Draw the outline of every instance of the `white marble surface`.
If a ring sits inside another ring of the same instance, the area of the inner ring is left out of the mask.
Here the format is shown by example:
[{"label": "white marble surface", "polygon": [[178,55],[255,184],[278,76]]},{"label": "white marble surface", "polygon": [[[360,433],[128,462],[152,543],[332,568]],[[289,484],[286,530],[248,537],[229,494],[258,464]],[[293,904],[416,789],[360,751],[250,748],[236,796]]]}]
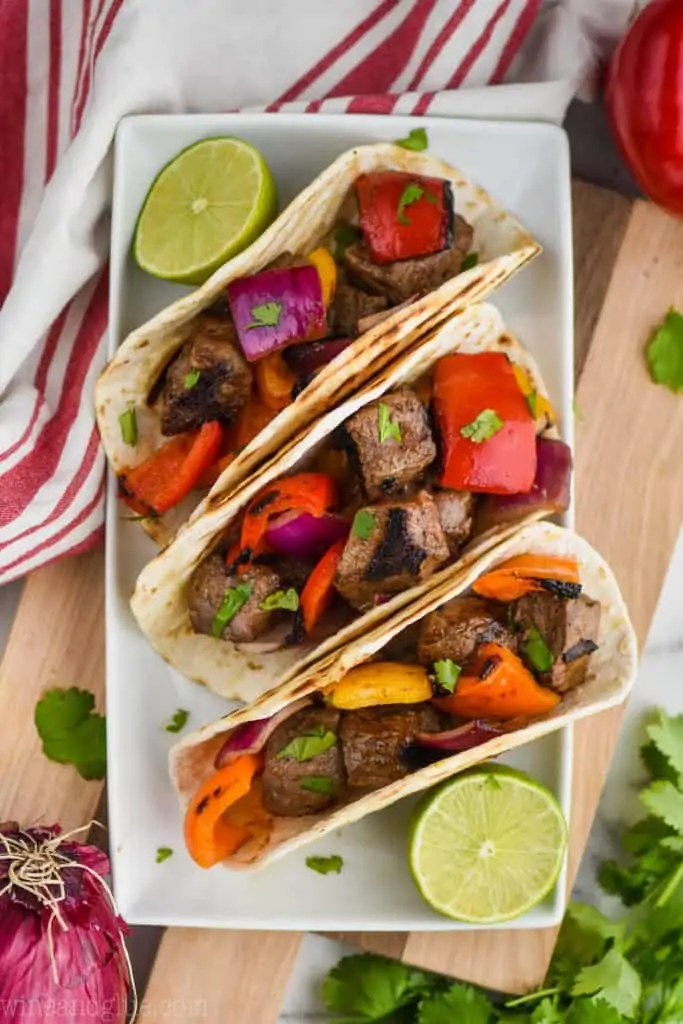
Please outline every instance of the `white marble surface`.
[{"label": "white marble surface", "polygon": [[[647,711],[658,704],[673,712],[683,712],[683,537],[682,533],[667,579],[643,656],[637,682],[629,704],[628,713],[574,892],[576,898],[593,902],[601,898],[595,879],[595,870],[598,863],[613,853],[620,823],[632,820],[641,813],[636,796],[642,779],[638,758],[643,722]],[[314,936],[307,936],[303,942],[284,1000],[279,1024],[321,1024],[326,1020],[319,999],[320,985],[326,971],[351,949],[340,944]],[[21,591],[21,584],[11,584],[0,589],[0,651],[3,647]]]},{"label": "white marble surface", "polygon": [[[637,680],[628,708],[626,718],[574,891],[574,898],[609,908],[609,901],[600,891],[595,879],[597,864],[615,853],[620,824],[634,820],[643,813],[636,797],[643,780],[637,753],[643,736],[643,724],[649,710],[658,705],[673,713],[683,713],[683,533],[681,533],[642,658]],[[315,936],[307,936],[302,945],[284,1000],[279,1024],[322,1024],[326,1019],[319,997],[320,984],[326,972],[344,955],[352,951],[346,946]]]}]

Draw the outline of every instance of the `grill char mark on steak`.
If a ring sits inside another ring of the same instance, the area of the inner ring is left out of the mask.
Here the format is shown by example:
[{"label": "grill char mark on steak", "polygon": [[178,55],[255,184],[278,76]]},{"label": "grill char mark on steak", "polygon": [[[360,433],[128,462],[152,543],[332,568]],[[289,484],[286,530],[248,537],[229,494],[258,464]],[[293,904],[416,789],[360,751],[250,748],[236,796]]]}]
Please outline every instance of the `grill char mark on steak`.
[{"label": "grill char mark on steak", "polygon": [[374,524],[368,537],[358,537],[352,529],[338,565],[334,583],[335,587],[350,605],[363,610],[373,606],[377,597],[382,597],[405,590],[425,580],[449,558],[449,552],[432,497],[427,492],[419,492],[413,500],[365,506],[364,511],[370,515]]},{"label": "grill char mark on steak", "polygon": [[384,537],[371,559],[366,570],[366,579],[375,581],[407,571],[412,576],[418,575],[420,568],[427,554],[426,550],[412,541],[407,528],[407,514],[405,508],[395,507],[388,510],[387,525]]},{"label": "grill char mark on steak", "polygon": [[352,788],[378,789],[408,775],[409,767],[401,756],[417,734],[440,731],[442,727],[440,715],[436,709],[428,703],[412,705],[389,705],[346,712],[341,719],[340,735],[348,785]]},{"label": "grill char mark on steak", "polygon": [[[159,394],[161,428],[163,435],[174,435],[199,428],[205,422],[218,419],[231,422],[248,400],[252,383],[251,369],[240,351],[232,322],[214,317],[202,316],[198,320],[193,333],[167,367]],[[197,373],[194,385],[188,388],[185,383],[188,375]]]}]

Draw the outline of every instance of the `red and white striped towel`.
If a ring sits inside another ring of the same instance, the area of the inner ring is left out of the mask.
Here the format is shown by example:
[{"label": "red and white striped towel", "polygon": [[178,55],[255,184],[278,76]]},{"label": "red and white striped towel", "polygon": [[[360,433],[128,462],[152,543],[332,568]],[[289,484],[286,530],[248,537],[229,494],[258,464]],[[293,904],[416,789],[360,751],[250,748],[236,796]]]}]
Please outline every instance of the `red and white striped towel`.
[{"label": "red and white striped towel", "polygon": [[[0,583],[8,581],[61,556],[83,550],[99,539],[103,516],[104,464],[93,416],[91,391],[103,363],[107,312],[107,209],[110,192],[110,145],[118,118],[129,112],[213,111],[247,107],[365,112],[560,118],[572,90],[563,79],[571,43],[558,19],[567,4],[540,0],[350,0],[327,4],[316,0],[17,0],[0,0],[0,303]],[[510,79],[533,83],[539,69],[546,84],[481,89]],[[549,70],[547,58],[560,31],[563,55]],[[525,52],[532,27],[535,39],[532,53]]]}]

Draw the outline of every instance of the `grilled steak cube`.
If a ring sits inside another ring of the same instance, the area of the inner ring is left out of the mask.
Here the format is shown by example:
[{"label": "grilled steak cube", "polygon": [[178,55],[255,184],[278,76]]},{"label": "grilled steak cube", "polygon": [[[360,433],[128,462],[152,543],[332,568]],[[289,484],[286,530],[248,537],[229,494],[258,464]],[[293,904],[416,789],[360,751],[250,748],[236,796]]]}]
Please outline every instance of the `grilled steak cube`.
[{"label": "grilled steak cube", "polygon": [[434,499],[441,524],[444,531],[451,554],[455,556],[469,539],[472,533],[475,507],[475,496],[469,491],[446,490],[435,490]]},{"label": "grilled steak cube", "polygon": [[374,263],[367,247],[363,241],[350,246],[345,250],[344,259],[352,278],[364,287],[368,287],[374,292],[385,296],[393,303],[400,303],[417,295],[429,293],[460,272],[463,261],[470,250],[473,236],[473,229],[463,218],[455,213],[453,225],[453,244],[448,248],[434,254],[383,264]]},{"label": "grilled steak cube", "polygon": [[[431,432],[425,408],[413,391],[406,388],[386,395],[361,409],[345,422],[345,431],[352,442],[367,495],[371,499],[398,492],[408,483],[418,478],[436,457],[436,448]],[[379,430],[383,424],[385,428],[384,440]],[[388,419],[390,436],[386,436],[386,423]]]},{"label": "grilled steak cube", "polygon": [[265,759],[262,777],[265,808],[275,815],[293,817],[316,813],[339,801],[344,792],[344,775],[340,741],[307,760],[298,760],[296,756],[279,756],[292,741],[312,734],[314,738],[322,738],[325,733],[333,733],[338,737],[340,713],[333,709],[304,708],[287,719],[276,728],[268,739],[265,749]]},{"label": "grilled steak cube", "polygon": [[167,369],[160,397],[162,434],[173,435],[198,428],[205,422],[218,419],[232,421],[249,398],[252,384],[252,373],[237,344],[235,330],[231,320],[208,316],[198,318],[196,329]]},{"label": "grilled steak cube", "polygon": [[505,606],[496,606],[477,597],[460,597],[451,600],[437,610],[424,617],[421,622],[418,643],[418,661],[428,667],[438,660],[451,659],[460,666],[464,666],[481,644],[492,642],[516,651],[517,636],[505,623]]},{"label": "grilled steak cube", "polygon": [[540,682],[562,694],[582,684],[586,676],[590,654],[597,649],[601,609],[599,603],[582,594],[576,598],[569,599],[544,591],[526,594],[513,605],[512,617],[520,633],[520,650],[523,656],[532,628],[536,629],[547,646],[554,660],[550,670],[539,675]]},{"label": "grilled steak cube", "polygon": [[343,713],[340,731],[347,782],[350,787],[377,789],[405,776],[410,770],[401,755],[418,733],[437,732],[442,728],[440,717],[436,709],[427,703],[412,705],[389,705],[360,709]]},{"label": "grilled steak cube", "polygon": [[195,632],[213,635],[214,619],[222,605],[227,591],[242,585],[248,586],[251,592],[247,600],[226,625],[222,634],[222,639],[245,643],[253,641],[267,633],[283,614],[280,610],[267,611],[259,607],[264,598],[282,588],[282,583],[278,575],[270,567],[254,565],[242,574],[228,572],[224,559],[221,555],[213,554],[204,559],[195,570],[190,581],[188,595],[188,604],[191,623]]},{"label": "grilled steak cube", "polygon": [[387,310],[388,302],[385,296],[371,295],[355,287],[344,280],[340,280],[337,285],[333,302],[328,315],[331,334],[342,337],[355,338],[361,333],[359,322],[364,318]]},{"label": "grilled steak cube", "polygon": [[448,547],[431,495],[421,491],[413,500],[369,506],[363,510],[372,518],[366,521],[370,528],[364,530],[361,537],[353,527],[337,568],[334,584],[339,593],[354,607],[362,610],[372,607],[380,596],[397,593],[416,585],[430,577],[449,557]]}]

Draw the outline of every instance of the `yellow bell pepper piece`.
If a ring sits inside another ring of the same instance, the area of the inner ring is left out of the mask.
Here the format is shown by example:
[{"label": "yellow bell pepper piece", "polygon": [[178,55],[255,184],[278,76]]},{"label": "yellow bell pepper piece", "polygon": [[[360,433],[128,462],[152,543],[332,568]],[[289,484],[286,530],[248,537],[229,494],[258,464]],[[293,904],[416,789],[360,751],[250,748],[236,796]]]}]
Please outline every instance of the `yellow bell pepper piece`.
[{"label": "yellow bell pepper piece", "polygon": [[336,708],[344,710],[351,710],[382,705],[419,703],[430,699],[433,695],[427,672],[423,666],[389,662],[370,662],[350,670],[326,695],[327,703]]},{"label": "yellow bell pepper piece", "polygon": [[337,268],[334,259],[329,251],[323,247],[319,247],[307,256],[307,260],[315,266],[321,281],[322,288],[323,300],[325,307],[329,308],[333,300],[335,292],[337,275]]},{"label": "yellow bell pepper piece", "polygon": [[557,421],[557,415],[550,401],[544,396],[535,391],[534,385],[528,372],[524,367],[518,364],[513,364],[513,369],[518,385],[526,398],[534,393],[536,394],[535,407],[535,420],[545,425],[554,425]]}]

